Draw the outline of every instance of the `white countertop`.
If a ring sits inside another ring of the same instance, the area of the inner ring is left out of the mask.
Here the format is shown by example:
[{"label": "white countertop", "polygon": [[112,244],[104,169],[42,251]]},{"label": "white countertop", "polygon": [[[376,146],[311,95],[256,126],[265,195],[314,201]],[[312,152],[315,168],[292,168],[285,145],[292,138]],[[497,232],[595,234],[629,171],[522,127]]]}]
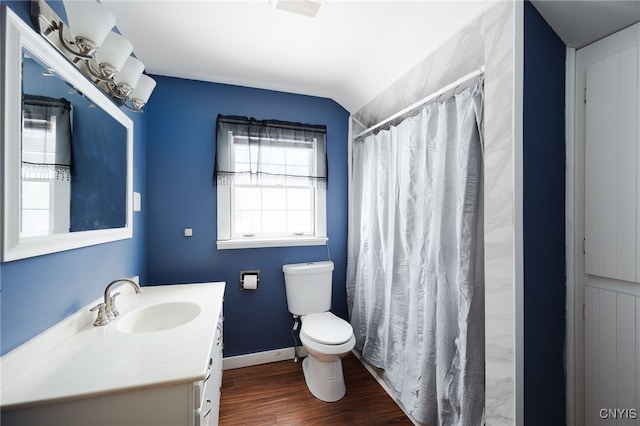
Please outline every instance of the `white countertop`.
[{"label": "white countertop", "polygon": [[[142,295],[125,290],[118,301],[119,317],[113,322],[105,326],[95,327],[92,322],[86,324],[86,312],[77,312],[84,319],[75,321],[76,327],[71,333],[69,325],[52,327],[51,333],[56,333],[57,346],[53,347],[52,337],[42,336],[39,345],[28,342],[0,359],[2,370],[1,409],[18,408],[127,391],[161,385],[196,382],[204,379],[219,316],[221,313],[225,282],[209,283],[171,285],[143,287]],[[171,329],[146,333],[129,334],[118,331],[117,324],[128,313],[153,304],[179,301],[192,302],[201,306],[201,312],[196,318],[180,326]],[[133,288],[124,283],[117,291]],[[66,330],[61,339],[61,328]],[[90,318],[95,320],[95,311]],[[48,350],[43,342],[48,342]]]}]

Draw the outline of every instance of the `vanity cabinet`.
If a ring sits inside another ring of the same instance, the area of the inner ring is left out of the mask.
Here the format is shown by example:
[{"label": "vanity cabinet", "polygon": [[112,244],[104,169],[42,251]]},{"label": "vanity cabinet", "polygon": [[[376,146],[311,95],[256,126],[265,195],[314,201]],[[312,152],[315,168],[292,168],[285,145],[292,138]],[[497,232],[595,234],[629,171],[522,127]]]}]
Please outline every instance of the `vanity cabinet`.
[{"label": "vanity cabinet", "polygon": [[14,410],[3,411],[1,419],[3,426],[16,426],[45,424],[53,426],[73,426],[99,425],[138,426],[142,425],[167,426],[180,426],[184,425],[203,426],[218,425],[219,400],[222,375],[222,317],[220,317],[213,342],[204,380],[188,383],[167,384],[140,390],[37,406]]},{"label": "vanity cabinet", "polygon": [[[127,300],[147,300],[147,306],[169,300],[181,300],[201,303],[202,313],[188,324],[171,330],[139,334],[129,334],[118,332],[116,323],[100,327],[87,326],[53,350],[47,353],[2,387],[2,408],[0,421],[1,425],[96,426],[212,426],[218,424],[218,419],[222,370],[223,327],[222,302],[224,283],[204,283],[206,284],[145,287],[143,294],[130,296]],[[144,305],[129,307],[125,303],[123,312],[132,312]],[[3,360],[3,368],[13,368],[12,360]],[[11,355],[23,358],[22,352]]]}]

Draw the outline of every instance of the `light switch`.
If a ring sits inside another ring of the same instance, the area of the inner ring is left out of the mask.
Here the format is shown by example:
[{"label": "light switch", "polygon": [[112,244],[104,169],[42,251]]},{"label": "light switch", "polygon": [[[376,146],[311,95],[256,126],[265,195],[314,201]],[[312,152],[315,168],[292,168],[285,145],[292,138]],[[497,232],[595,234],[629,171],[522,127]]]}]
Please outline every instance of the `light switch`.
[{"label": "light switch", "polygon": [[184,236],[187,237],[191,237],[193,234],[192,228],[185,228],[184,231]]},{"label": "light switch", "polygon": [[138,192],[134,192],[133,195],[133,209],[136,213],[137,212],[141,211],[141,194]]}]

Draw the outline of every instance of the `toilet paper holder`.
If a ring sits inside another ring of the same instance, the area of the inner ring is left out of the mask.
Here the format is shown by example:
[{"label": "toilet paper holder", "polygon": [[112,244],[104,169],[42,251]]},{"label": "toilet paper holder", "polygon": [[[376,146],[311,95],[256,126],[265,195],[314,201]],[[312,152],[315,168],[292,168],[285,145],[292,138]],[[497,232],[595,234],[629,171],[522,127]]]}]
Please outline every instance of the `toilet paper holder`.
[{"label": "toilet paper holder", "polygon": [[[240,290],[258,290],[260,283],[260,270],[249,270],[247,271],[240,271]],[[249,282],[254,280],[248,277],[255,277],[255,288],[253,287],[253,283]],[[245,277],[247,278],[245,281]]]}]

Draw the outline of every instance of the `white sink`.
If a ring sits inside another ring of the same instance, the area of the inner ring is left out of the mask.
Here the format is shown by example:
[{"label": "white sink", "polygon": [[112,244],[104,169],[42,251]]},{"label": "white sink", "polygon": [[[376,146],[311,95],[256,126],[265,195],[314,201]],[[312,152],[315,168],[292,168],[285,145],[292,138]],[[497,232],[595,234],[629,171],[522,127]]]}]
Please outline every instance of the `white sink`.
[{"label": "white sink", "polygon": [[148,333],[171,329],[185,324],[196,318],[201,313],[201,308],[198,304],[190,302],[166,302],[152,305],[138,309],[121,317],[118,321],[117,327],[119,331],[126,333]]}]

